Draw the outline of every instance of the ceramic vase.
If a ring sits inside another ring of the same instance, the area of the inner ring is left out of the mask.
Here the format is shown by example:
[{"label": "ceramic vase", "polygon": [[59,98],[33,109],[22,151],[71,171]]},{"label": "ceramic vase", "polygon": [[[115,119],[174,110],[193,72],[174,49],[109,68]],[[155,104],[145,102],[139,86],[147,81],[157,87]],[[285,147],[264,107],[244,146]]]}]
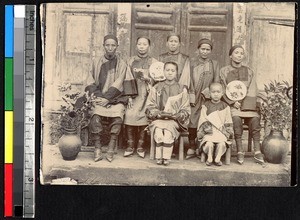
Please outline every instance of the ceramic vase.
[{"label": "ceramic vase", "polygon": [[266,137],[265,138],[262,143],[262,152],[264,155],[267,162],[274,163],[276,164],[283,163],[287,155],[288,151],[288,143],[286,139],[283,135],[283,131],[279,131],[271,130],[270,134]]},{"label": "ceramic vase", "polygon": [[62,137],[59,139],[58,146],[61,154],[64,160],[75,160],[77,156],[80,151],[82,142],[81,141],[80,137],[77,134],[76,129],[67,129],[65,128],[63,132],[64,133]]}]

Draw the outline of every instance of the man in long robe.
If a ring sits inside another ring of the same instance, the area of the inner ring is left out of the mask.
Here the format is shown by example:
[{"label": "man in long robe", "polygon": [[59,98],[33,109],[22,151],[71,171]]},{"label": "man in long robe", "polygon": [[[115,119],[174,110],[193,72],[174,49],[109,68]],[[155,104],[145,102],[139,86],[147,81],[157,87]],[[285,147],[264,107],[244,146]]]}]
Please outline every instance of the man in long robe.
[{"label": "man in long robe", "polygon": [[108,145],[108,150],[106,158],[110,163],[113,159],[114,153],[114,149],[116,145],[116,141],[120,132],[125,112],[125,104],[127,104],[128,98],[137,92],[135,83],[127,64],[116,55],[116,51],[118,46],[118,39],[113,35],[105,35],[103,43],[105,53],[98,61],[93,63],[91,72],[87,80],[87,86],[84,90],[96,96],[96,104],[93,110],[92,116],[88,126],[89,131],[92,135],[92,138],[95,142],[95,148],[94,157],[95,163],[103,158],[101,148],[100,133],[104,128],[103,123],[108,123],[110,131],[110,141]]}]

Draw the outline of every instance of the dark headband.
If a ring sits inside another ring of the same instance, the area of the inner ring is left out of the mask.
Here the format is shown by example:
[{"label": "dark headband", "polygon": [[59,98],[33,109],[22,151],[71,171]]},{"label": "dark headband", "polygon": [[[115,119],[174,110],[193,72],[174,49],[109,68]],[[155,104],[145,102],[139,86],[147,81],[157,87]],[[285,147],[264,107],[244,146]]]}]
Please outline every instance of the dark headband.
[{"label": "dark headband", "polygon": [[104,44],[106,40],[111,39],[115,40],[118,45],[118,40],[116,36],[111,34],[109,34],[105,36],[103,42]]},{"label": "dark headband", "polygon": [[202,44],[207,44],[211,46],[211,49],[213,49],[213,45],[212,41],[206,38],[202,38],[204,39],[199,40],[198,45],[198,50],[199,48]]},{"label": "dark headband", "polygon": [[229,51],[229,56],[231,56],[234,50],[238,48],[242,48],[243,50],[245,49],[241,46],[239,45],[235,45],[232,47],[231,48]]}]

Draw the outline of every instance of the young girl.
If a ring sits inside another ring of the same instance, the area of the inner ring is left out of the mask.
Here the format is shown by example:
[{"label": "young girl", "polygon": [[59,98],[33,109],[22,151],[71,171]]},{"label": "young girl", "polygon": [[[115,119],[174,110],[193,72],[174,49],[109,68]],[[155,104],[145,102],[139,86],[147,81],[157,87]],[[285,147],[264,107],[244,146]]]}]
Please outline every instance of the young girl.
[{"label": "young girl", "polygon": [[178,68],[177,64],[173,62],[166,62],[164,66],[164,72],[166,80],[157,84],[152,88],[148,97],[146,111],[147,117],[152,121],[149,127],[152,139],[153,137],[156,145],[156,151],[155,156],[157,160],[157,164],[162,165],[160,164],[168,165],[170,161],[173,149],[174,142],[179,136],[179,130],[182,129],[187,130],[187,126],[189,122],[190,111],[190,106],[188,93],[184,90],[184,86],[179,84],[176,80]]},{"label": "young girl", "polygon": [[[136,44],[137,50],[137,55],[130,58],[128,63],[135,79],[137,83],[138,95],[134,99],[130,98],[128,104],[125,116],[124,124],[126,125],[126,129],[128,141],[127,140],[128,146],[124,154],[125,157],[133,154],[136,147],[137,153],[140,157],[144,158],[145,154],[144,144],[145,140],[145,129],[148,124],[145,114],[146,101],[150,87],[148,86],[152,85],[153,81],[150,77],[149,72],[149,68],[152,63],[157,62],[157,60],[149,56],[150,40],[146,37],[139,37]],[[136,136],[138,139],[137,146],[135,143]]]},{"label": "young girl", "polygon": [[189,126],[189,135],[190,147],[187,153],[187,160],[195,155],[195,151],[196,145],[195,147],[196,132],[199,119],[200,115],[201,107],[208,96],[209,86],[212,82],[219,82],[219,66],[218,62],[209,58],[213,48],[213,44],[211,40],[207,39],[201,39],[198,43],[198,48],[199,56],[195,58],[191,61],[191,86],[190,90],[189,90],[192,108],[191,118]]},{"label": "young girl", "polygon": [[222,155],[226,152],[227,148],[227,144],[229,144],[229,138],[231,138],[233,134],[233,128],[231,115],[230,108],[225,102],[221,101],[223,94],[223,86],[219,83],[211,83],[209,90],[211,100],[206,101],[202,107],[198,125],[197,134],[198,141],[200,141],[200,151],[203,151],[207,156],[206,165],[210,166],[212,164],[214,151],[215,149],[215,156],[214,161],[217,166],[221,166],[222,164],[221,160]]}]

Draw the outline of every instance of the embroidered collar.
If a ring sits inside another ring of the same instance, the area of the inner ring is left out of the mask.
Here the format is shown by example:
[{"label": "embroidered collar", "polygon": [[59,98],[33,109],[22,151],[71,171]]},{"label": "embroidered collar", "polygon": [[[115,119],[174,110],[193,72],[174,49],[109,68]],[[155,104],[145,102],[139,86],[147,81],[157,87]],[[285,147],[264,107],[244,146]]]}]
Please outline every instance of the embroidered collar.
[{"label": "embroidered collar", "polygon": [[149,57],[148,53],[146,56],[140,56],[140,54],[137,54],[138,57],[142,59],[144,58],[148,58]]},{"label": "embroidered collar", "polygon": [[167,52],[169,56],[170,55],[177,55],[181,52],[179,51],[175,53]]},{"label": "embroidered collar", "polygon": [[111,57],[108,57],[105,53],[104,57],[108,60],[112,60],[116,58],[116,55],[115,55]]}]

